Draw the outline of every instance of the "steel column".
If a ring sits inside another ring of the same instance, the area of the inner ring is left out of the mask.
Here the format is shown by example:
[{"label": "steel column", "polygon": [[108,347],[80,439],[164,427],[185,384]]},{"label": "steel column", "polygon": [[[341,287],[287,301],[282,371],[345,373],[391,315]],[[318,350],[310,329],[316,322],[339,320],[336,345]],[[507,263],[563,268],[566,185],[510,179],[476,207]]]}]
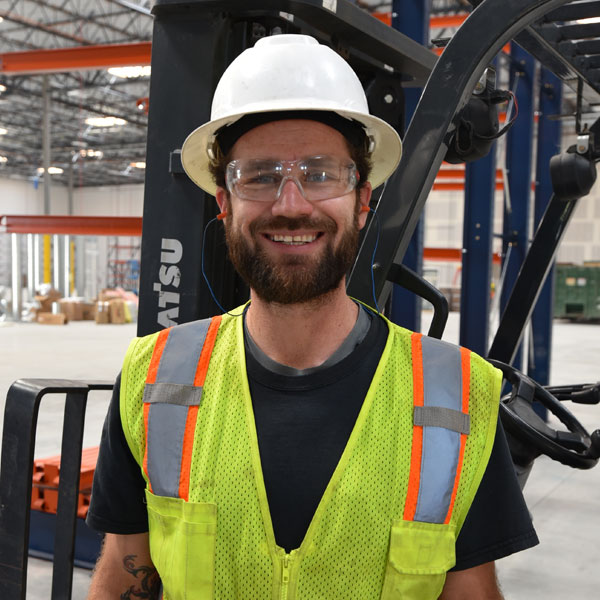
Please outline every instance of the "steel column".
[{"label": "steel column", "polygon": [[62,284],[64,289],[63,290],[63,296],[68,297],[71,295],[71,279],[70,275],[71,267],[71,259],[70,236],[66,235],[68,236],[63,236],[63,280]]},{"label": "steel column", "polygon": [[12,289],[12,319],[17,322],[21,320],[22,302],[22,281],[21,264],[20,241],[20,236],[17,234],[11,234]]},{"label": "steel column", "polygon": [[67,215],[72,216],[74,211],[73,208],[73,193],[74,189],[73,180],[73,164],[71,161],[68,166],[68,184],[67,188],[68,202],[68,206]]},{"label": "steel column", "polygon": [[484,356],[488,347],[493,226],[496,166],[496,144],[494,143],[488,155],[475,162],[467,164],[466,168],[461,289],[460,324],[460,344]]},{"label": "steel column", "polygon": [[42,284],[41,277],[41,239],[39,234],[33,234],[33,281],[32,280],[34,295],[37,290],[41,282]]},{"label": "steel column", "polygon": [[[559,153],[561,144],[561,121],[552,117],[561,114],[562,92],[562,82],[547,69],[542,68],[540,80],[536,180],[534,214],[534,227],[539,225],[553,192],[549,166],[551,157]],[[549,273],[537,301],[532,317],[532,331],[533,359],[528,368],[528,374],[536,381],[544,385],[549,384],[552,341],[553,297],[554,287],[554,266]]]},{"label": "steel column", "polygon": [[[508,174],[509,200],[505,205],[503,233],[503,254],[508,262],[503,286],[501,290],[501,313],[506,307],[510,294],[528,250],[530,234],[529,225],[531,197],[534,109],[534,89],[535,61],[530,55],[513,42],[511,48],[510,82],[518,102],[519,114],[516,124],[507,134],[506,151],[506,166]],[[523,371],[522,355],[520,347],[514,358],[514,366]],[[511,250],[507,256],[509,246]]]},{"label": "steel column", "polygon": [[27,242],[27,280],[28,300],[31,301],[35,293],[36,286],[35,275],[35,254],[34,250],[35,238],[33,234],[27,234],[26,238]]},{"label": "steel column", "polygon": [[43,109],[42,134],[43,156],[43,171],[44,209],[44,214],[49,216],[51,208],[51,177],[49,170],[51,159],[51,126],[50,119],[51,113],[50,98],[50,94],[48,82],[48,76],[44,74],[43,81]]},{"label": "steel column", "polygon": [[[392,0],[392,27],[424,46],[428,43],[429,33],[430,11],[429,3],[421,0]],[[390,319],[395,323],[414,331],[420,331],[421,327],[422,298],[394,283],[391,299],[391,308]],[[416,273],[421,275],[423,268],[424,226],[424,215],[422,215],[412,236],[405,256],[402,263]],[[418,103],[422,88],[410,88],[405,90],[405,118],[407,125],[412,117]]]},{"label": "steel column", "polygon": [[61,291],[61,278],[60,276],[61,258],[60,248],[61,244],[61,239],[59,235],[53,235],[52,244],[53,270],[53,275],[52,284],[55,289]]}]

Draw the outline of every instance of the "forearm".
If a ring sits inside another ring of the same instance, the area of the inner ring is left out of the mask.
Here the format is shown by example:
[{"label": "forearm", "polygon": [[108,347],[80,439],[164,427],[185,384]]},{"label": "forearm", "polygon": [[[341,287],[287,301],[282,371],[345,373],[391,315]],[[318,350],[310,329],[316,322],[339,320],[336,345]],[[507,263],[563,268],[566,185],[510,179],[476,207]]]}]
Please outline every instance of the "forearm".
[{"label": "forearm", "polygon": [[504,600],[496,576],[494,563],[490,562],[468,569],[462,571],[448,572],[445,585],[439,600]]},{"label": "forearm", "polygon": [[88,600],[133,600],[137,599],[158,600],[160,591],[160,578],[150,558],[147,541],[147,534],[142,534],[122,536],[107,534],[101,555],[98,561],[92,577],[88,594]]}]

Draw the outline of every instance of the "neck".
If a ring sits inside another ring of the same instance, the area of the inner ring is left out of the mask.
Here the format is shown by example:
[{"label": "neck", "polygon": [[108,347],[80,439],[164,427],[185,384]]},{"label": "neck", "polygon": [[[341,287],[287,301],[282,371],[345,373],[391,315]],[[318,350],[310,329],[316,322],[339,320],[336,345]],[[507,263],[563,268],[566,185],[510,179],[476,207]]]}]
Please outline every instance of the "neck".
[{"label": "neck", "polygon": [[247,313],[247,327],[255,343],[272,359],[282,364],[299,369],[314,367],[323,363],[340,345],[355,325],[358,314],[358,307],[346,294],[344,280],[339,287],[326,295],[308,303],[285,305],[264,302],[252,292],[252,301]]}]

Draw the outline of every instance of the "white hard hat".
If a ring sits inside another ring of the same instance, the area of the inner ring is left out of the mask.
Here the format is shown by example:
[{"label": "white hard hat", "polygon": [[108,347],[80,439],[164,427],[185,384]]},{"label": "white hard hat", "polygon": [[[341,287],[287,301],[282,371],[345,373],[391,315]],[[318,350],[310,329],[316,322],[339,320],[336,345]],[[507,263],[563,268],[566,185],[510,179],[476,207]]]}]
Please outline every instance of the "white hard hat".
[{"label": "white hard hat", "polygon": [[189,177],[201,188],[212,195],[216,194],[216,185],[208,168],[216,135],[222,129],[236,122],[244,115],[288,111],[321,111],[332,112],[361,124],[370,140],[373,166],[369,180],[375,189],[393,173],[399,162],[402,151],[401,140],[394,128],[384,121],[369,114],[367,100],[359,79],[347,62],[337,53],[310,36],[291,34],[281,34],[260,39],[253,47],[242,52],[228,67],[218,83],[212,103],[211,120],[193,131],[184,142],[181,153],[182,164]]}]

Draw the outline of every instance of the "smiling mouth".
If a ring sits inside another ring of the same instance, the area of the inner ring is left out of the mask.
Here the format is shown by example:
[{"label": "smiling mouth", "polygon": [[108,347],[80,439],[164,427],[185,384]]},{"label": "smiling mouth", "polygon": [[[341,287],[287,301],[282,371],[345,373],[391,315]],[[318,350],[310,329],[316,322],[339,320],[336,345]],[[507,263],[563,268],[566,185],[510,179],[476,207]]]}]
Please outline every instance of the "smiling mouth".
[{"label": "smiling mouth", "polygon": [[266,237],[270,240],[274,242],[281,243],[287,245],[302,245],[312,243],[322,234],[317,234],[295,235],[267,235]]}]

